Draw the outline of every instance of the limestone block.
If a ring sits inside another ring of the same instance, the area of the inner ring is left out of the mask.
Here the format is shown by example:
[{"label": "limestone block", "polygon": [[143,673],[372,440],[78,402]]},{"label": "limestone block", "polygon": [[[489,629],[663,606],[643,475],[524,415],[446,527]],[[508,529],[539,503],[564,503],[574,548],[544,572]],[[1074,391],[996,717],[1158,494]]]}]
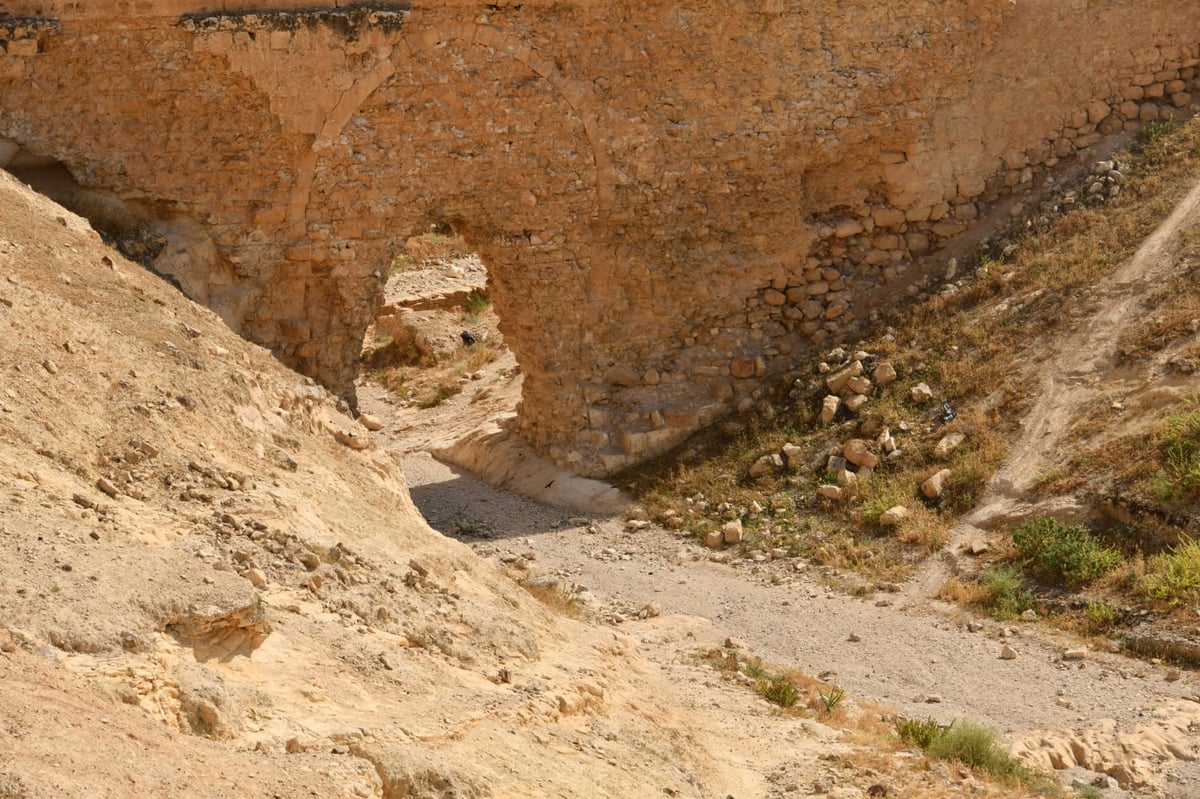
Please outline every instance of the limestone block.
[{"label": "limestone block", "polygon": [[795,470],[799,468],[803,465],[805,452],[804,448],[794,444],[788,443],[783,445],[782,450],[782,454],[784,458],[786,467],[790,470]]},{"label": "limestone block", "polygon": [[860,376],[864,370],[861,361],[855,361],[846,367],[830,375],[826,379],[826,385],[830,392],[834,394],[840,394],[845,388],[850,378]]},{"label": "limestone block", "polygon": [[725,544],[736,544],[741,542],[744,536],[744,530],[743,525],[740,519],[735,519],[723,525],[721,533]]},{"label": "limestone block", "polygon": [[39,51],[38,39],[17,39],[8,41],[6,47],[6,51],[9,56],[20,57],[29,57],[37,55]]},{"label": "limestone block", "polygon": [[952,475],[951,469],[942,469],[931,476],[922,483],[921,488],[922,492],[927,498],[934,499],[940,497],[944,490],[946,483]]},{"label": "limestone block", "polygon": [[840,239],[847,239],[857,235],[864,231],[864,226],[859,220],[853,219],[844,219],[837,222],[834,231],[834,235]]},{"label": "limestone block", "polygon": [[880,207],[873,210],[872,214],[872,218],[876,226],[888,228],[900,226],[905,222],[906,216],[902,210],[890,207]]},{"label": "limestone block", "polygon": [[929,401],[933,396],[933,391],[925,382],[919,383],[910,390],[910,397],[913,402],[919,404]]},{"label": "limestone block", "polygon": [[951,432],[942,437],[935,446],[934,451],[934,456],[938,458],[946,458],[950,453],[964,442],[966,438],[965,434],[958,432]]},{"label": "limestone block", "polygon": [[823,400],[820,415],[821,422],[826,425],[831,424],[836,416],[841,404],[841,398],[833,394],[829,394]]},{"label": "limestone block", "polygon": [[847,379],[845,386],[846,390],[858,394],[866,394],[871,388],[872,384],[870,380],[860,374]]},{"label": "limestone block", "polygon": [[825,498],[833,500],[840,500],[843,494],[843,490],[841,486],[837,485],[827,484],[825,485],[821,485],[818,489],[818,495]]},{"label": "limestone block", "polygon": [[897,373],[892,363],[888,361],[882,361],[877,365],[873,371],[872,376],[874,380],[879,386],[884,387],[894,382],[897,378]]},{"label": "limestone block", "polygon": [[749,470],[750,477],[755,478],[768,474],[782,470],[784,467],[784,462],[782,456],[776,453],[764,455],[757,459],[751,466]]},{"label": "limestone block", "polygon": [[873,468],[879,461],[878,456],[872,451],[868,442],[861,439],[851,439],[843,445],[842,452],[847,461],[861,467]]},{"label": "limestone block", "polygon": [[845,399],[845,406],[851,413],[857,413],[869,403],[869,399],[866,395],[858,394],[854,394]]},{"label": "limestone block", "polygon": [[730,360],[729,371],[734,378],[744,379],[755,376],[756,366],[756,359],[749,356],[736,356]]},{"label": "limestone block", "polygon": [[630,367],[614,365],[604,371],[602,378],[605,382],[614,385],[625,387],[632,387],[637,385],[642,381],[637,371]]}]

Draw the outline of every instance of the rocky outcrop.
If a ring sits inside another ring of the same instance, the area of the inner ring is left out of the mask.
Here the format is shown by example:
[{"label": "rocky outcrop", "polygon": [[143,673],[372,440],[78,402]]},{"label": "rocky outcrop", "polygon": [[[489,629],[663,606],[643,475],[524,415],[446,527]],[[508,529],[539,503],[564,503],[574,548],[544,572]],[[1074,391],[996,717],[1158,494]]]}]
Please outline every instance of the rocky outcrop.
[{"label": "rocky outcrop", "polygon": [[490,292],[526,378],[518,430],[542,455],[581,474],[604,474],[663,450],[723,413],[753,408],[797,352],[847,331],[920,274],[920,259],[972,225],[992,201],[1039,185],[1047,171],[1113,133],[1156,123],[1191,103],[1200,61],[1200,7],[1165,0],[1089,3],[1082,0],[908,0],[902,3],[609,3],[601,14],[580,3],[419,2],[388,7],[292,10],[278,0],[266,8],[180,14],[182,4],[36,4],[23,0],[0,23],[0,162],[32,180],[60,167],[115,229],[150,228],[169,242],[156,264],[252,339],[267,344],[286,362],[342,390],[350,390],[363,333],[378,303],[387,263],[407,236],[447,222],[477,248],[490,270]]}]

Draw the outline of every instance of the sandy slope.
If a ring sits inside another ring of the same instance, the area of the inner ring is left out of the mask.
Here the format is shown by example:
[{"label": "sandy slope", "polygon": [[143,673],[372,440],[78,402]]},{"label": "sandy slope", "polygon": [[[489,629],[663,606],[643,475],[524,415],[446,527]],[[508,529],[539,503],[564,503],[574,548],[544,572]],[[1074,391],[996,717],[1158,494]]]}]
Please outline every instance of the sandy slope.
[{"label": "sandy slope", "polygon": [[[22,796],[638,796],[647,784],[675,796],[763,796],[764,776],[723,747],[724,721],[684,706],[679,676],[646,661],[621,632],[581,624],[554,614],[466,547],[431,531],[413,510],[395,457],[377,449],[356,450],[366,436],[326,394],[225,329],[214,315],[187,302],[171,287],[107,249],[85,223],[0,174],[0,693],[0,776]],[[722,688],[743,705],[732,715],[765,713],[749,692]],[[819,740],[792,740],[788,757],[815,757]]]}]

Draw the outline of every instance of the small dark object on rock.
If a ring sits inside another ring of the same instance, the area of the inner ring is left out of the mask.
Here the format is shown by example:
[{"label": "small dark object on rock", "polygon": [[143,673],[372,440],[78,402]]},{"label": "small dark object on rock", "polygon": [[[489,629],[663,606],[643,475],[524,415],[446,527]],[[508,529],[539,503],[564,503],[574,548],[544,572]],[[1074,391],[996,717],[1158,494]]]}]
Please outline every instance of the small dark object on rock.
[{"label": "small dark object on rock", "polygon": [[957,414],[949,402],[942,402],[942,424],[948,424],[957,418]]},{"label": "small dark object on rock", "polygon": [[878,783],[870,786],[867,790],[867,796],[874,798],[880,798],[888,796],[889,790],[887,786]]},{"label": "small dark object on rock", "polygon": [[470,346],[478,342],[476,336],[468,331],[462,331],[460,335],[464,345]]}]

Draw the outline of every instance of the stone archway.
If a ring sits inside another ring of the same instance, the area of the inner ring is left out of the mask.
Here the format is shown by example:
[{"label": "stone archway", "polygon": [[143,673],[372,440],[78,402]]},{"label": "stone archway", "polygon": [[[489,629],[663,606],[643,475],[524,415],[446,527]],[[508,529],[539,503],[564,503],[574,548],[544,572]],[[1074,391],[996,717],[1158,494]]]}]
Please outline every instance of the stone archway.
[{"label": "stone archway", "polygon": [[330,242],[326,263],[338,264],[329,274],[367,302],[369,313],[356,321],[365,326],[378,300],[376,273],[408,237],[424,232],[433,221],[449,223],[480,256],[489,271],[489,291],[506,339],[521,364],[527,401],[520,418],[521,433],[537,446],[552,447],[585,427],[583,394],[577,381],[591,261],[589,223],[597,214],[597,171],[591,139],[574,106],[546,79],[524,61],[478,40],[416,35],[426,45],[404,56],[402,68],[380,66],[346,95],[363,98],[353,109],[339,105],[339,127],[329,124],[315,144],[312,175],[304,216],[309,237],[323,228],[353,233],[353,261],[335,262],[339,242]]}]

